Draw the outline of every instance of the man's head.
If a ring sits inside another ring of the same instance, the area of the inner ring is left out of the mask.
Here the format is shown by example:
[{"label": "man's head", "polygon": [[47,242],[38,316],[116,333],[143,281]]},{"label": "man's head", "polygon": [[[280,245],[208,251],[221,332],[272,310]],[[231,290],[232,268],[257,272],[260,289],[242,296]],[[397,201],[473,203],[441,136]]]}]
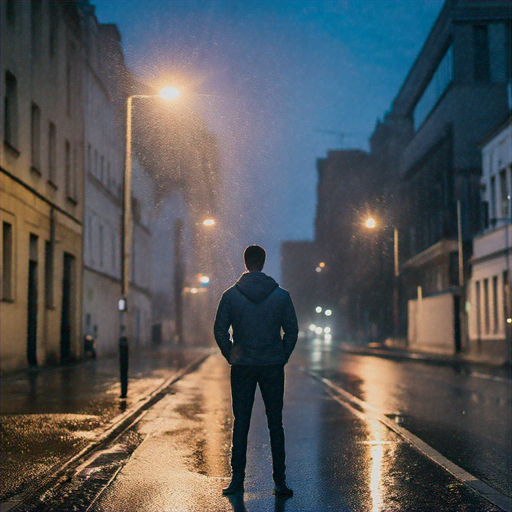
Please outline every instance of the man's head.
[{"label": "man's head", "polygon": [[266,256],[266,252],[261,246],[257,245],[251,245],[246,248],[244,252],[244,260],[247,271],[262,271],[265,262]]}]

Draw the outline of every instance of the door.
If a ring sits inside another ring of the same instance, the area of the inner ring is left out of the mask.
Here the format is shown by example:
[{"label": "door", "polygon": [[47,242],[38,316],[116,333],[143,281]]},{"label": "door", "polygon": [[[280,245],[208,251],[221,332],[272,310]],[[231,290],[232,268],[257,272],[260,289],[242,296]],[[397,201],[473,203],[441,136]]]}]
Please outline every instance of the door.
[{"label": "door", "polygon": [[74,259],[72,255],[64,253],[63,269],[62,290],[61,323],[60,343],[61,363],[64,363],[70,360],[71,356],[72,317],[72,279],[73,263]]},{"label": "door", "polygon": [[29,261],[28,278],[28,305],[27,328],[27,358],[29,366],[37,366],[37,321],[38,299],[38,293],[37,272],[38,268],[37,261],[30,259]]}]

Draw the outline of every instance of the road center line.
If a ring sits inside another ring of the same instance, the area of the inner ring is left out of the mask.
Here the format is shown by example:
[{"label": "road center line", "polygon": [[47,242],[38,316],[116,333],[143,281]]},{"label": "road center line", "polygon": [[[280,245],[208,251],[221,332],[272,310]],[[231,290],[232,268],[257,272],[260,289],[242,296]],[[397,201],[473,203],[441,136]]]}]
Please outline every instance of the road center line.
[{"label": "road center line", "polygon": [[357,417],[365,421],[372,420],[378,421],[399,435],[423,454],[435,462],[471,489],[484,497],[493,504],[506,512],[512,512],[512,503],[510,497],[493,488],[484,482],[463,469],[445,457],[432,447],[413,434],[390,419],[377,409],[338,386],[328,379],[304,367],[299,368],[311,377],[320,382],[330,390],[329,395]]}]

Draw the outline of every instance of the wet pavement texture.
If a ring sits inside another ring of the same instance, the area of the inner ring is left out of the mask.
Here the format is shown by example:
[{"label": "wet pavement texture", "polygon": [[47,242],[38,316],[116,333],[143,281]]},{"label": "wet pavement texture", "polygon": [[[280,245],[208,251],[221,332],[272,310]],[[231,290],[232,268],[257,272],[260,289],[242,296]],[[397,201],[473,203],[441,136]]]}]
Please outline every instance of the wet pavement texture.
[{"label": "wet pavement texture", "polygon": [[297,363],[308,367],[372,406],[427,443],[451,461],[506,495],[511,496],[512,440],[511,434],[512,416],[512,389],[510,377],[510,369],[478,366],[457,363],[451,366],[412,361],[401,361],[350,354],[336,349],[334,345],[318,339],[304,342],[295,359]]},{"label": "wet pavement texture", "polygon": [[0,391],[1,467],[0,494],[2,502],[23,491],[26,487],[51,472],[75,454],[89,445],[121,414],[134,407],[152,391],[168,379],[176,372],[204,353],[202,349],[177,349],[170,346],[144,351],[133,351],[130,358],[129,396],[127,400],[120,400],[119,367],[117,358],[89,361],[64,367],[36,369],[9,376],[3,376]]},{"label": "wet pavement texture", "polygon": [[[211,356],[195,371],[173,385],[173,391],[152,407],[133,430],[145,439],[91,509],[97,511],[271,511],[353,511],[387,510],[406,511],[487,511],[499,509],[466,486],[377,420],[356,416],[333,398],[322,384],[298,368],[309,355],[307,351],[303,354],[298,353],[287,368],[284,420],[286,434],[288,483],[296,493],[289,500],[277,499],[271,494],[272,487],[270,447],[263,404],[258,391],[249,436],[247,475],[244,494],[229,498],[221,496],[221,491],[230,481],[229,457],[232,422],[228,366],[220,355]],[[63,502],[63,510],[73,510],[72,503]],[[386,381],[377,386],[385,394]]]}]

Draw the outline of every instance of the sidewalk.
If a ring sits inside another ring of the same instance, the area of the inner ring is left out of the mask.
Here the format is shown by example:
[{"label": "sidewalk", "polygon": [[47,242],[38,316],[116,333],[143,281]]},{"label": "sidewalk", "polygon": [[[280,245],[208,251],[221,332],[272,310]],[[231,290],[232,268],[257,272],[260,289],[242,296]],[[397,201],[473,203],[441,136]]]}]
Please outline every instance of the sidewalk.
[{"label": "sidewalk", "polygon": [[504,363],[500,360],[491,358],[483,359],[478,359],[473,356],[464,354],[445,355],[411,350],[404,348],[400,348],[388,346],[381,344],[360,345],[343,342],[339,346],[342,351],[359,354],[376,356],[399,360],[413,360],[421,362],[450,366],[457,365],[470,365],[476,367],[485,367],[493,370],[497,369],[501,370],[510,377],[510,363]]},{"label": "sidewalk", "polygon": [[1,414],[1,468],[0,501],[5,502],[32,486],[76,455],[90,448],[109,430],[120,424],[138,409],[151,394],[188,365],[208,355],[209,349],[182,349],[170,346],[161,346],[142,350],[132,350],[130,356],[128,400],[120,400],[119,365],[118,358],[85,361],[81,363],[61,367],[34,369],[2,377],[0,394]]}]

